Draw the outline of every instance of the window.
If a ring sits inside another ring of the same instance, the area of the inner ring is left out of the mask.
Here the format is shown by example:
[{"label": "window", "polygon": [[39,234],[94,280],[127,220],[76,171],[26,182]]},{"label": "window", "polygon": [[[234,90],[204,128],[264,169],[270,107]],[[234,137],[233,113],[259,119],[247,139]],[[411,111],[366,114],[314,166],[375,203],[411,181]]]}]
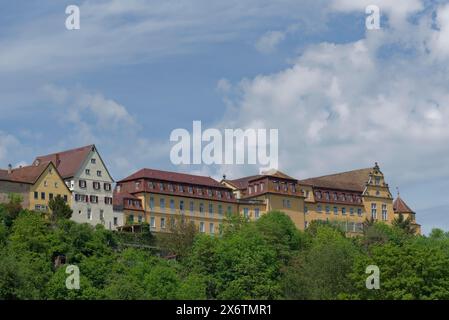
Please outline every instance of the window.
[{"label": "window", "polygon": [[178,188],[179,192],[183,193],[184,191],[184,187],[181,185],[180,184]]},{"label": "window", "polygon": [[155,217],[151,217],[150,220],[150,226],[151,228],[155,228],[156,226],[156,224]]},{"label": "window", "polygon": [[197,188],[197,193],[198,195],[202,195],[202,189],[201,188]]},{"label": "window", "polygon": [[100,183],[98,182],[93,182],[93,187],[95,190],[99,190],[100,188]]},{"label": "window", "polygon": [[66,195],[63,196],[65,202],[69,201],[68,200],[68,196]]},{"label": "window", "polygon": [[322,211],[322,206],[323,205],[319,204],[317,206],[317,210],[320,214]]},{"label": "window", "polygon": [[139,215],[138,218],[138,223],[142,223],[142,215]]},{"label": "window", "polygon": [[227,213],[228,215],[232,214],[232,208],[233,207],[229,206],[227,208]]},{"label": "window", "polygon": [[254,187],[254,192],[257,193],[258,191],[258,187],[257,183]]},{"label": "window", "polygon": [[204,204],[202,203],[200,203],[199,208],[200,213],[204,213]]},{"label": "window", "polygon": [[221,191],[217,191],[217,196],[220,200],[222,198],[222,194]]},{"label": "window", "polygon": [[172,192],[173,190],[173,185],[172,184],[168,184],[168,190]]},{"label": "window", "polygon": [[86,181],[84,180],[79,180],[79,187],[82,188],[86,188]]},{"label": "window", "polygon": [[330,200],[330,196],[329,192],[326,192],[325,195],[326,200],[329,201]]},{"label": "window", "polygon": [[103,221],[104,221],[104,210],[100,210],[100,220]]},{"label": "window", "polygon": [[213,190],[209,189],[207,191],[208,196],[212,196],[212,191]]},{"label": "window", "polygon": [[150,210],[154,210],[154,197],[150,197],[149,205],[150,209]]},{"label": "window", "polygon": [[377,219],[377,205],[376,203],[372,203],[371,206],[371,215],[372,219]]},{"label": "window", "polygon": [[165,200],[166,199],[162,198],[160,200],[160,207],[163,212],[165,209]]},{"label": "window", "polygon": [[380,191],[378,190],[376,190],[376,196],[380,196]]},{"label": "window", "polygon": [[193,193],[193,189],[192,186],[190,186],[188,187],[188,191],[191,195]]},{"label": "window", "polygon": [[375,177],[375,183],[376,185],[380,185],[380,177]]},{"label": "window", "polygon": [[55,188],[58,188],[58,182],[55,182],[54,185]]},{"label": "window", "polygon": [[90,169],[85,169],[85,173],[86,175],[90,175]]},{"label": "window", "polygon": [[285,208],[289,208],[291,207],[290,200],[287,199],[283,199],[283,207]]},{"label": "window", "polygon": [[102,171],[101,170],[97,170],[97,176],[100,177],[102,176]]},{"label": "window", "polygon": [[164,184],[163,183],[159,183],[159,188],[160,190],[164,190]]},{"label": "window", "polygon": [[44,187],[47,187],[48,185],[48,183],[45,179],[44,183]]},{"label": "window", "polygon": [[336,206],[335,205],[333,209],[334,215],[338,215],[338,207]]},{"label": "window", "polygon": [[273,182],[275,186],[275,190],[278,191],[280,190],[280,186],[278,182],[276,181]]},{"label": "window", "polygon": [[154,189],[154,183],[152,182],[148,182],[148,186],[150,189]]},{"label": "window", "polygon": [[244,216],[245,218],[249,218],[249,209],[248,208],[244,208]]},{"label": "window", "polygon": [[264,183],[261,183],[260,186],[260,190],[263,191],[264,189]]},{"label": "window", "polygon": [[306,206],[304,206],[304,213],[307,214],[308,212],[308,207]]},{"label": "window", "polygon": [[387,206],[386,204],[382,204],[382,220],[386,221],[387,219]]},{"label": "window", "polygon": [[218,212],[219,216],[222,216],[223,215],[223,211],[222,206],[220,203],[218,206]]},{"label": "window", "polygon": [[46,196],[45,198],[45,192],[41,192],[41,199],[44,200],[45,200]]},{"label": "window", "polygon": [[326,214],[330,214],[330,206],[326,206],[326,210],[325,208],[326,211]]},{"label": "window", "polygon": [[38,199],[39,197],[39,196],[38,192],[34,192],[34,199]]},{"label": "window", "polygon": [[90,198],[90,202],[93,203],[98,203],[98,196],[95,196],[91,195]]},{"label": "window", "polygon": [[180,200],[179,207],[180,211],[183,212],[184,212],[184,201],[182,200]]},{"label": "window", "polygon": [[104,190],[107,191],[111,191],[111,184],[109,183],[104,183]]},{"label": "window", "polygon": [[350,208],[350,216],[354,216],[354,208]]},{"label": "window", "polygon": [[252,194],[252,189],[251,185],[248,189],[248,193],[251,194]]},{"label": "window", "polygon": [[173,212],[175,211],[175,201],[172,199],[170,199],[170,211]]},{"label": "window", "polygon": [[346,213],[346,209],[344,206],[342,209],[342,215],[344,215],[345,217]]},{"label": "window", "polygon": [[161,229],[165,229],[166,225],[166,222],[165,218],[161,218],[160,223],[160,225]]},{"label": "window", "polygon": [[284,192],[288,192],[288,187],[287,183],[284,184],[283,182],[283,188]]},{"label": "window", "polygon": [[333,200],[337,201],[338,199],[337,193],[333,193]]},{"label": "window", "polygon": [[96,164],[96,159],[95,158],[91,158],[91,164]]},{"label": "window", "polygon": [[118,219],[119,218],[115,217],[113,219],[113,225],[116,226],[118,225]]},{"label": "window", "polygon": [[212,216],[214,212],[213,211],[213,205],[211,202],[209,205],[209,214]]},{"label": "window", "polygon": [[318,200],[321,199],[321,192],[317,191],[316,193],[315,191],[315,196]]},{"label": "window", "polygon": [[360,208],[358,208],[357,213],[360,218],[362,215],[362,209]]},{"label": "window", "polygon": [[104,198],[105,204],[110,205],[112,205],[113,199],[112,201],[112,197],[106,197]]},{"label": "window", "polygon": [[194,202],[192,201],[191,200],[189,206],[190,212],[193,216],[194,212]]},{"label": "window", "polygon": [[92,209],[88,208],[87,213],[87,218],[88,220],[92,220],[92,217],[91,210]]},{"label": "window", "polygon": [[259,208],[255,208],[255,213],[254,211],[255,215],[254,213],[256,219],[258,219],[260,216],[260,209]]},{"label": "window", "polygon": [[205,223],[204,222],[200,222],[199,229],[200,232],[203,233],[205,232]]},{"label": "window", "polygon": [[49,200],[52,200],[54,196],[53,197],[53,193],[49,193]]},{"label": "window", "polygon": [[209,226],[209,232],[210,234],[214,234],[215,229],[214,228],[214,223],[210,223]]}]

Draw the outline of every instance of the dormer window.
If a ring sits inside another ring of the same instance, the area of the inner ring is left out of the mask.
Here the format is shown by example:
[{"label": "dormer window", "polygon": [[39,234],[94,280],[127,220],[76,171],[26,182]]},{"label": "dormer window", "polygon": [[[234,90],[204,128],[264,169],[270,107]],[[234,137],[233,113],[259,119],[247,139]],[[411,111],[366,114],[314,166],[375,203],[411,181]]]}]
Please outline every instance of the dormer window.
[{"label": "dormer window", "polygon": [[248,189],[248,193],[251,194],[252,194],[252,189],[251,185]]},{"label": "dormer window", "polygon": [[102,176],[102,171],[100,170],[97,171],[97,176],[100,177]]},{"label": "dormer window", "polygon": [[191,186],[188,187],[188,191],[191,195],[193,192],[193,187]]},{"label": "dormer window", "polygon": [[140,182],[138,181],[136,182],[135,183],[135,188],[138,189],[140,188]]},{"label": "dormer window", "polygon": [[179,192],[184,192],[184,187],[181,185],[179,185]]},{"label": "dormer window", "polygon": [[164,190],[164,184],[163,183],[159,183],[159,188],[160,190]]},{"label": "dormer window", "polygon": [[90,175],[90,169],[85,169],[85,173],[86,175]]},{"label": "dormer window", "polygon": [[96,164],[96,159],[94,158],[91,159],[91,164]]}]

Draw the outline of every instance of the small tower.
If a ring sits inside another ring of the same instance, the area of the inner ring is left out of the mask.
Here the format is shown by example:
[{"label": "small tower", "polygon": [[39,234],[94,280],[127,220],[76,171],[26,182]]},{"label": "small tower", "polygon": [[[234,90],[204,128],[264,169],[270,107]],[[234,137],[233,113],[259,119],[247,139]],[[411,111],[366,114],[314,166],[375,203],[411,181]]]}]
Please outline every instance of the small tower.
[{"label": "small tower", "polygon": [[397,188],[397,197],[394,202],[393,204],[393,208],[395,215],[395,217],[398,217],[401,213],[405,219],[410,218],[410,219],[415,227],[418,234],[420,234],[420,225],[416,223],[415,213],[406,203],[401,197],[400,195],[399,188]]}]

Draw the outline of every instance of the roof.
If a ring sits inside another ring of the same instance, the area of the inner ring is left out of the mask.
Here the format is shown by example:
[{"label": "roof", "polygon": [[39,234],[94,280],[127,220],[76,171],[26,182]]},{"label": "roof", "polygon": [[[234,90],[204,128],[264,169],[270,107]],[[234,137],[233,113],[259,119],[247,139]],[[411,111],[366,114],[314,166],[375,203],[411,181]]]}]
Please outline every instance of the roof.
[{"label": "roof", "polygon": [[125,178],[117,182],[119,183],[133,180],[144,179],[151,179],[164,181],[181,183],[199,185],[203,186],[221,188],[227,188],[221,184],[217,181],[210,177],[179,173],[152,169],[144,168]]},{"label": "roof", "polygon": [[364,169],[356,170],[340,173],[334,174],[313,178],[298,181],[301,184],[305,184],[310,185],[314,187],[321,188],[333,189],[363,192],[369,179],[369,176],[373,169],[371,168]]},{"label": "roof", "polygon": [[116,205],[121,205],[123,204],[123,200],[126,199],[140,200],[139,198],[129,193],[125,192],[118,192],[114,191],[113,198],[113,204]]},{"label": "roof", "polygon": [[36,157],[35,161],[40,161],[44,162],[49,161],[53,162],[55,166],[60,174],[64,179],[72,177],[76,174],[84,162],[86,158],[91,151],[96,145],[89,145],[82,147],[78,148],[55,153],[47,155],[41,156]]},{"label": "roof", "polygon": [[291,180],[297,181],[297,179],[291,177],[280,171],[272,169],[273,170],[266,171],[261,173],[263,174],[249,176],[237,179],[231,180],[224,180],[224,182],[226,182],[232,185],[238,189],[241,190],[246,189],[248,186],[249,182],[260,179],[266,177],[275,177],[275,178]]},{"label": "roof", "polygon": [[414,212],[403,200],[399,195],[397,199],[396,198],[393,204],[393,210],[398,213],[414,213]]},{"label": "roof", "polygon": [[34,184],[50,164],[50,162],[42,162],[37,165],[26,166],[12,169],[11,173],[8,173],[8,170],[4,170],[0,169],[0,180],[21,183]]}]

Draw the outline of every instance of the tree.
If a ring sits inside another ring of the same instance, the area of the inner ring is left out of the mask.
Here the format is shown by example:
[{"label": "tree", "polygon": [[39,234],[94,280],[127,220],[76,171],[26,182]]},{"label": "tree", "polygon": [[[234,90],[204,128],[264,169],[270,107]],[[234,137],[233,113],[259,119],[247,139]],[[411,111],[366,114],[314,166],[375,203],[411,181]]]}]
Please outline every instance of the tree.
[{"label": "tree", "polygon": [[18,216],[23,209],[22,206],[23,197],[21,195],[12,193],[8,195],[8,202],[2,205],[0,209],[0,217],[4,222],[4,223],[7,227],[11,226],[13,222]]},{"label": "tree", "polygon": [[401,229],[405,231],[404,232],[408,234],[413,235],[416,233],[416,228],[413,224],[412,220],[411,220],[410,216],[405,219],[403,214],[401,212],[398,217],[397,217],[393,220],[392,225]]},{"label": "tree", "polygon": [[51,211],[50,216],[50,220],[54,223],[59,219],[70,219],[72,215],[73,211],[63,198],[59,195],[57,195],[57,196],[50,200],[49,203],[49,207]]},{"label": "tree", "polygon": [[186,257],[190,254],[191,250],[197,231],[193,221],[189,221],[186,217],[182,216],[175,217],[171,217],[169,221],[169,233],[159,235],[159,242],[160,246],[176,256],[178,259],[182,259]]}]

